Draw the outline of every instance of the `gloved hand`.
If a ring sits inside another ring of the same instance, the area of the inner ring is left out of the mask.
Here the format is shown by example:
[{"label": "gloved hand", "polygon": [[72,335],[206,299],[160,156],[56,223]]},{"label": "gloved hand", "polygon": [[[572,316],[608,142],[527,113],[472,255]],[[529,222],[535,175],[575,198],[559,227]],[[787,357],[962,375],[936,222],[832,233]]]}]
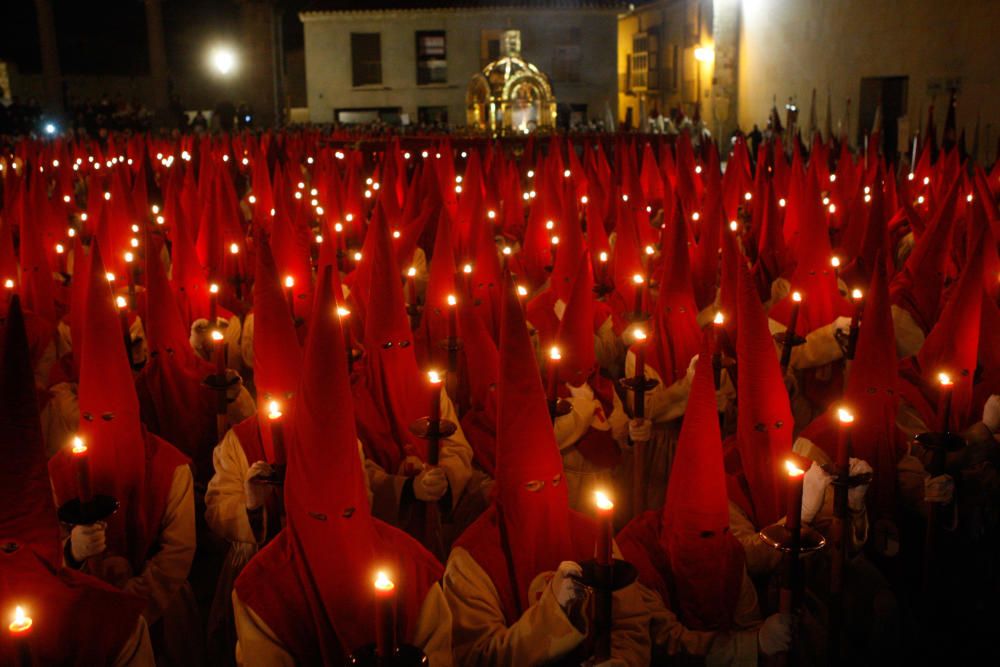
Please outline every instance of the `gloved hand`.
[{"label": "gloved hand", "polygon": [[[865,504],[865,497],[869,484],[864,484],[848,488],[848,502],[850,510],[859,511],[864,510]],[[852,457],[849,459],[849,476],[854,477],[860,475],[873,473],[873,469],[866,461]]]},{"label": "gloved hand", "polygon": [[995,394],[990,396],[984,406],[982,422],[995,436],[1000,430],[1000,395]]},{"label": "gloved hand", "polygon": [[589,400],[594,400],[594,393],[589,383],[586,382],[579,386],[575,386],[571,384],[567,384],[571,397],[576,399]]},{"label": "gloved hand", "polygon": [[105,551],[106,543],[105,531],[106,525],[103,521],[90,525],[82,525],[73,527],[70,537],[72,557],[78,562],[82,562],[89,558],[100,554]]},{"label": "gloved hand", "polygon": [[582,577],[582,569],[579,564],[571,561],[562,561],[559,566],[551,582],[553,592],[560,607],[567,612],[573,603],[582,600],[585,595],[585,587],[570,576]]},{"label": "gloved hand", "polygon": [[246,509],[253,510],[260,508],[266,501],[272,492],[272,487],[268,484],[253,483],[252,479],[257,476],[272,474],[272,469],[270,465],[264,461],[256,461],[249,468],[246,480],[244,481],[245,501]]},{"label": "gloved hand", "polygon": [[641,419],[633,419],[628,422],[629,437],[632,442],[648,442],[651,440],[652,428],[652,420],[646,418]]},{"label": "gloved hand", "polygon": [[414,494],[417,499],[425,502],[438,501],[444,496],[448,489],[448,479],[443,469],[438,467],[426,467],[414,478],[413,487]]},{"label": "gloved hand", "polygon": [[950,504],[954,498],[954,479],[949,475],[946,474],[933,477],[926,477],[924,481],[924,487],[925,493],[924,498],[925,502],[944,504]]},{"label": "gloved hand", "polygon": [[832,477],[814,461],[804,476],[803,485],[803,498],[801,520],[807,524],[813,521],[823,505],[827,488],[832,481]]},{"label": "gloved hand", "polygon": [[833,323],[834,325],[835,332],[845,336],[849,334],[852,320],[850,317],[838,316]]},{"label": "gloved hand", "polygon": [[696,353],[692,358],[689,364],[689,366],[686,372],[686,378],[690,384],[693,380],[695,371],[700,355]]},{"label": "gloved hand", "polygon": [[791,626],[792,618],[790,614],[775,613],[766,619],[758,631],[758,643],[761,654],[769,656],[788,651],[791,643]]}]

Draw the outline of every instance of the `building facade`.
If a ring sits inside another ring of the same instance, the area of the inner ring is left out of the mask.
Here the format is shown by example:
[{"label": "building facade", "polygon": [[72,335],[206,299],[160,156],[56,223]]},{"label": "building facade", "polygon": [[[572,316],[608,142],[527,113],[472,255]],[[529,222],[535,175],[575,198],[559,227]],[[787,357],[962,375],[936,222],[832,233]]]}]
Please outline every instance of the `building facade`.
[{"label": "building facade", "polygon": [[652,0],[638,3],[620,16],[618,40],[619,118],[637,128],[653,113],[665,113],[677,107],[690,117],[698,101],[705,126],[713,133],[727,135],[738,126],[748,131],[756,124],[763,128],[773,104],[785,119],[786,107],[797,109],[799,128],[829,129],[859,144],[864,133],[872,128],[879,105],[886,152],[904,152],[910,140],[926,121],[927,108],[934,103],[940,126],[953,90],[958,100],[958,130],[965,130],[968,150],[979,147],[979,160],[994,161],[1000,127],[1000,78],[995,75],[998,50],[995,27],[1000,25],[1000,3],[996,0],[965,0],[957,3],[887,0]]},{"label": "building facade", "polygon": [[564,125],[614,114],[617,87],[615,45],[618,15],[626,9],[624,3],[611,0],[492,0],[448,2],[385,2],[363,0],[318,2],[300,14],[305,33],[306,83],[310,122],[373,122],[443,123],[455,127],[465,126],[467,114],[466,95],[471,78],[499,56],[504,31],[520,30],[523,58],[541,68],[549,76],[558,105],[557,123]]}]

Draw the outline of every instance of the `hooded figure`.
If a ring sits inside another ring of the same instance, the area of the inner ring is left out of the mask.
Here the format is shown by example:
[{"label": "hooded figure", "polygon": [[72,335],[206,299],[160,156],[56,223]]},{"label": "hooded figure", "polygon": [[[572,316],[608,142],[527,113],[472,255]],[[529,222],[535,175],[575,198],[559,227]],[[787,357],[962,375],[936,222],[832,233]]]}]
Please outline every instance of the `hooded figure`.
[{"label": "hooded figure", "polygon": [[373,266],[380,268],[372,273],[364,330],[363,344],[366,352],[360,380],[352,384],[358,429],[366,454],[369,481],[374,495],[374,513],[394,525],[411,524],[415,532],[422,509],[417,502],[441,502],[443,512],[454,511],[474,474],[471,463],[473,452],[460,427],[450,437],[441,439],[439,459],[435,467],[429,466],[427,443],[410,432],[411,423],[430,415],[432,399],[439,402],[441,418],[459,425],[458,416],[442,385],[432,385],[418,368],[413,337],[404,307],[402,287],[390,246],[389,230],[384,223],[374,223],[368,232],[372,237]]},{"label": "hooded figure", "polygon": [[[11,301],[0,345],[0,428],[0,447],[5,463],[0,474],[0,544],[0,598],[9,612],[19,605],[34,622],[28,642],[36,664],[82,665],[129,665],[135,667],[154,664],[145,622],[140,615],[144,601],[119,591],[97,579],[62,566],[58,526],[45,459],[43,439],[29,361],[28,344],[19,299],[15,296]],[[17,664],[18,656],[12,633],[5,631],[0,639],[0,664]]]},{"label": "hooded figure", "polygon": [[[491,507],[460,537],[450,555],[444,579],[445,592],[454,617],[455,660],[460,665],[499,664],[533,665],[575,659],[577,664],[588,656],[592,638],[587,611],[589,596],[570,576],[580,571],[577,563],[593,557],[598,528],[592,519],[569,509],[567,487],[539,373],[521,309],[508,276],[502,311],[497,436],[497,491]],[[630,664],[648,664],[647,614],[638,600],[635,585],[615,593],[615,612],[612,636],[612,657]]]},{"label": "hooded figure", "polygon": [[[367,502],[364,472],[359,464],[343,338],[333,291],[332,267],[325,268],[317,287],[298,392],[292,420],[285,485],[286,528],[248,564],[236,582],[233,598],[239,642],[237,649],[238,661],[247,665],[302,664],[343,665],[348,656],[376,639],[373,582],[377,570],[385,570],[397,588],[396,619],[399,641],[421,647],[433,666],[451,664],[450,615],[437,582],[442,570],[432,555],[410,537],[372,517]],[[319,470],[336,471],[337,484],[315,471]]]},{"label": "hooded figure", "polygon": [[[163,620],[163,649],[170,654],[188,655],[198,652],[190,643],[197,634],[193,627],[197,620],[187,579],[195,548],[193,481],[188,459],[170,444],[145,430],[139,419],[139,407],[129,365],[123,350],[120,325],[98,245],[93,246],[82,329],[78,433],[89,450],[93,493],[112,496],[121,503],[117,512],[107,519],[106,526],[74,526],[64,552],[66,562],[144,599],[146,605],[143,615],[151,626]],[[76,497],[75,467],[68,447],[64,447],[48,462],[57,504]]]},{"label": "hooded figure", "polygon": [[638,568],[641,592],[652,615],[650,630],[655,647],[667,655],[703,656],[712,664],[755,664],[758,650],[768,655],[787,648],[787,620],[776,615],[760,626],[756,592],[746,572],[742,546],[729,530],[729,514],[722,449],[714,393],[711,352],[706,345],[700,354],[663,509],[645,512],[632,520],[618,535],[624,557]]}]

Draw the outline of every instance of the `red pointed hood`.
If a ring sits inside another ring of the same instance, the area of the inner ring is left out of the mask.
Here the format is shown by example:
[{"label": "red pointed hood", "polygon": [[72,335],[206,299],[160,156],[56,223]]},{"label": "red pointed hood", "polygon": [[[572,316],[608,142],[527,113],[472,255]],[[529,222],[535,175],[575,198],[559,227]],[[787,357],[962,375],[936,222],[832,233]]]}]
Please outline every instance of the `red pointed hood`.
[{"label": "red pointed hood", "polygon": [[[764,527],[778,520],[783,510],[783,489],[781,467],[792,447],[794,421],[766,316],[746,266],[739,266],[737,367],[739,371],[738,400],[737,446],[748,495],[740,504],[758,527]],[[739,502],[738,496],[732,499]]]},{"label": "red pointed hood", "polygon": [[706,341],[702,347],[669,480],[662,516],[661,544],[667,556],[674,594],[672,608],[685,626],[698,630],[724,630],[731,627],[744,574],[744,550],[729,531],[729,515],[722,447],[713,381],[711,353]]},{"label": "red pointed hood", "polygon": [[[141,566],[159,530],[168,488],[176,467],[187,463],[186,459],[169,444],[145,433],[139,418],[139,407],[132,375],[125,353],[117,311],[96,240],[93,246],[81,337],[75,341],[82,349],[79,388],[80,423],[78,432],[89,449],[94,493],[114,496],[121,504],[119,511],[108,520],[107,538],[109,551],[127,556],[135,569]],[[65,446],[49,463],[57,498],[61,503],[77,496],[67,449]]]},{"label": "red pointed hood", "polygon": [[[285,406],[296,390],[302,371],[302,353],[268,242],[262,238],[257,248],[255,281],[253,290],[254,304],[254,378],[258,393],[258,411],[271,400],[278,400]],[[265,451],[270,461],[276,461],[267,420],[261,420],[261,435]]]},{"label": "red pointed hood", "polygon": [[660,287],[653,317],[654,345],[648,360],[649,364],[656,370],[664,384],[668,386],[684,377],[692,357],[699,352],[701,333],[696,320],[697,312],[691,280],[686,223],[678,215],[670,218],[664,231],[663,251],[664,259],[660,276]]},{"label": "red pointed hood", "polygon": [[[420,608],[430,586],[441,574],[440,566],[416,542],[371,517],[363,471],[359,461],[344,338],[338,314],[333,267],[325,267],[318,281],[300,381],[292,416],[293,427],[284,494],[288,524],[281,536],[253,560],[236,582],[236,593],[268,624],[301,664],[342,664],[347,655],[375,639],[372,581],[377,570],[385,568],[400,589],[396,610],[401,639],[412,641]],[[337,471],[337,484],[315,474],[317,470]]]},{"label": "red pointed hood", "polygon": [[584,255],[579,258],[571,295],[567,304],[559,327],[558,342],[562,355],[562,360],[559,365],[559,376],[561,381],[577,386],[585,384],[593,373],[597,364],[594,343],[594,307],[593,280],[590,271],[589,258]]},{"label": "red pointed hood", "polygon": [[22,545],[29,545],[52,566],[60,564],[59,532],[46,463],[44,445],[24,318],[17,295],[12,298],[3,329],[3,338],[0,347],[0,393],[4,398],[0,403],[0,452],[5,462],[0,475],[0,533],[5,541],[14,541]]}]

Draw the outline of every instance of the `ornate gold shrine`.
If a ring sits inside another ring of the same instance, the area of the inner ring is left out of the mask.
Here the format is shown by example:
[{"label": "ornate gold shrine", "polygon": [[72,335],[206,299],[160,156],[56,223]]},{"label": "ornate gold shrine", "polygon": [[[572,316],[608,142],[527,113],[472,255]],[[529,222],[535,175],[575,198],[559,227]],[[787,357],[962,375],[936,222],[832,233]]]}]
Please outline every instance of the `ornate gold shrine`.
[{"label": "ornate gold shrine", "polygon": [[547,75],[520,56],[520,31],[511,30],[504,32],[501,57],[473,76],[466,93],[467,122],[470,127],[490,132],[494,136],[499,135],[531,132],[541,128],[553,128],[556,121],[556,100]]}]

